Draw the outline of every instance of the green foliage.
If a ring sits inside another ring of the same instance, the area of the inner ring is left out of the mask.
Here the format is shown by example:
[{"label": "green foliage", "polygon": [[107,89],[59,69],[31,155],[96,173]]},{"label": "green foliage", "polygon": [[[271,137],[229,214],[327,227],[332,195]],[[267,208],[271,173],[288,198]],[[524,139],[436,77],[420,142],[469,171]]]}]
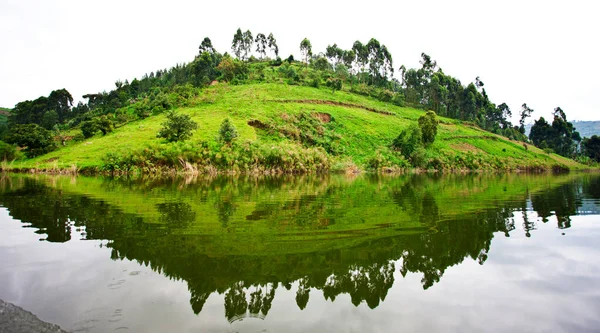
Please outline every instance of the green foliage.
[{"label": "green foliage", "polygon": [[531,129],[529,137],[533,144],[542,149],[548,147],[558,154],[567,157],[571,157],[575,153],[576,143],[581,141],[580,135],[575,129],[572,123],[567,121],[566,115],[560,107],[557,107],[554,112],[554,118],[551,125],[542,117],[534,123]]},{"label": "green foliage", "polygon": [[217,67],[217,68],[222,74],[221,79],[227,82],[233,81],[236,77],[241,79],[247,71],[247,69],[244,63],[236,59],[234,59],[226,55],[221,61]]},{"label": "green foliage", "polygon": [[167,114],[167,121],[162,124],[162,127],[157,136],[157,137],[166,139],[169,142],[184,141],[191,137],[193,133],[198,127],[197,123],[191,119],[189,115],[185,114],[180,114],[176,112],[172,111]]},{"label": "green foliage", "polygon": [[582,143],[584,155],[592,159],[597,162],[600,162],[600,137],[596,135],[594,135],[590,138],[585,138]]},{"label": "green foliage", "polygon": [[308,61],[312,56],[312,46],[310,41],[306,38],[305,38],[301,41],[300,46],[300,51],[304,59],[304,63],[308,65]]},{"label": "green foliage", "polygon": [[231,144],[232,141],[238,137],[238,133],[236,128],[235,126],[229,118],[226,118],[221,124],[219,131],[219,139],[223,142],[228,143],[226,144]]},{"label": "green foliage", "polygon": [[52,137],[51,132],[36,124],[18,124],[11,127],[10,132],[6,135],[5,140],[7,143],[16,144],[21,147],[26,147],[25,152],[28,157],[32,157],[44,154],[56,148]]},{"label": "green foliage", "polygon": [[0,160],[5,160],[9,161],[14,160],[18,157],[18,153],[14,146],[3,141],[0,141]]},{"label": "green foliage", "polygon": [[438,124],[439,122],[434,111],[428,111],[426,114],[419,117],[418,121],[419,127],[422,133],[422,141],[426,147],[427,146],[433,143],[437,134]]},{"label": "green foliage", "polygon": [[301,148],[289,144],[273,145],[247,141],[242,143],[218,144],[203,141],[198,144],[185,142],[176,142],[163,145],[150,145],[139,150],[126,152],[121,154],[110,152],[103,157],[102,169],[111,172],[129,172],[135,170],[148,173],[155,172],[165,169],[182,168],[182,162],[187,162],[187,165],[200,170],[215,168],[219,170],[250,171],[284,173],[318,172],[329,170],[331,162],[326,152],[320,148]]},{"label": "green foliage", "polygon": [[107,135],[106,134],[111,132],[114,130],[114,126],[112,121],[106,116],[101,116],[95,120],[97,128],[101,131],[103,135]]},{"label": "green foliage", "polygon": [[403,156],[407,159],[410,159],[414,151],[418,149],[422,144],[422,133],[420,127],[415,124],[411,124],[408,128],[404,130],[393,140],[392,145],[393,148],[400,151]]},{"label": "green foliage", "polygon": [[57,112],[53,110],[52,110],[45,112],[42,118],[41,124],[45,129],[49,130],[53,128],[58,122],[59,118]]},{"label": "green foliage", "polygon": [[327,81],[327,86],[331,88],[333,94],[336,91],[338,91],[342,89],[342,80],[341,80],[337,78],[329,78]]},{"label": "green foliage", "polygon": [[85,139],[92,137],[98,132],[99,129],[98,129],[96,121],[92,120],[88,120],[81,123],[81,131]]}]

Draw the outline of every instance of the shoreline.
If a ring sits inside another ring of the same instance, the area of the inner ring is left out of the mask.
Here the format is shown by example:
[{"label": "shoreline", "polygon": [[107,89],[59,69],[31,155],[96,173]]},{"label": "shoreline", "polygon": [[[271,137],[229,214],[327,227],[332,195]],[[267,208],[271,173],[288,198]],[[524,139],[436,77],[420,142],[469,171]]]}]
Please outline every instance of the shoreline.
[{"label": "shoreline", "polygon": [[21,333],[28,333],[32,332],[43,333],[67,333],[67,331],[61,329],[58,325],[46,322],[40,319],[34,314],[18,306],[0,299],[0,332]]}]

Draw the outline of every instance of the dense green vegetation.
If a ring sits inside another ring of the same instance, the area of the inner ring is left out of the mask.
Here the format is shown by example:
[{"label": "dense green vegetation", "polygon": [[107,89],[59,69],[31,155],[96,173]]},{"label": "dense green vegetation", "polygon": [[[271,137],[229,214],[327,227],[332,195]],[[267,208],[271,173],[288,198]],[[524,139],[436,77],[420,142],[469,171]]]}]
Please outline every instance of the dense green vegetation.
[{"label": "dense green vegetation", "polygon": [[[422,53],[421,68],[400,68],[399,79],[395,78],[392,56],[385,45],[373,38],[365,44],[357,40],[347,51],[331,44],[323,53],[315,53],[308,37],[300,42],[301,62],[291,56],[282,61],[274,34],[253,33],[238,29],[232,40],[233,56],[216,52],[209,37],[203,40],[193,61],[167,70],[158,70],[131,81],[117,81],[113,91],[83,95],[87,102],[73,106],[73,97],[64,88],[32,101],[19,102],[11,111],[5,141],[22,147],[28,157],[42,156],[13,163],[12,169],[59,169],[120,172],[158,172],[181,169],[191,172],[246,171],[305,172],[309,171],[374,169],[401,170],[412,168],[446,170],[570,169],[583,167],[551,152],[570,158],[579,152],[576,148],[580,139],[564,115],[561,119],[563,131],[548,132],[549,139],[531,141],[546,151],[528,148],[524,123],[533,110],[523,103],[520,126],[510,125],[511,111],[505,103],[498,105],[491,102],[479,77],[465,86],[457,79],[447,75],[429,55]],[[25,138],[21,135],[23,126],[28,126],[35,138]],[[231,127],[219,133],[218,125],[224,121]],[[420,133],[406,128],[418,122]],[[158,127],[166,115],[170,124]],[[560,148],[553,145],[560,140]]]}]

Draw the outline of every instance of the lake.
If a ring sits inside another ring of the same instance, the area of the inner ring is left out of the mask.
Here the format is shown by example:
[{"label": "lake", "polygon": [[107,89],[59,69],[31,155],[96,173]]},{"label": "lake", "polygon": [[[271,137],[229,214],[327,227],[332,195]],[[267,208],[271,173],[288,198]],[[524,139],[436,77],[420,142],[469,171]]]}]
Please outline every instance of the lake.
[{"label": "lake", "polygon": [[600,178],[596,174],[532,175],[462,175],[350,176],[343,175],[276,177],[200,177],[128,179],[14,175],[3,175],[0,184],[0,297],[72,332],[317,332],[599,332],[600,326]]}]

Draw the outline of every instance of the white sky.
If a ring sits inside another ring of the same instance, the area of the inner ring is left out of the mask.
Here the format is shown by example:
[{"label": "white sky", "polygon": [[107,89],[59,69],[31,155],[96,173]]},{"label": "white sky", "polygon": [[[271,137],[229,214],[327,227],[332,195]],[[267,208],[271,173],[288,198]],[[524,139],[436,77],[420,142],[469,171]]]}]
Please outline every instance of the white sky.
[{"label": "white sky", "polygon": [[299,42],[305,37],[311,39],[314,53],[323,52],[328,44],[336,43],[343,48],[349,48],[356,39],[366,42],[373,36],[387,46],[393,56],[396,72],[402,64],[417,68],[421,52],[427,52],[449,74],[467,83],[480,76],[492,101],[498,104],[506,102],[517,115],[523,101],[534,109],[533,118],[548,117],[556,105],[564,109],[569,120],[599,120],[600,101],[595,95],[600,88],[600,71],[596,61],[600,58],[598,4],[594,0],[546,1],[475,1],[463,0],[445,1],[386,1],[372,0],[363,2],[341,1],[194,1],[114,0],[94,1],[72,0],[0,0],[0,106],[13,107],[17,102],[48,95],[52,90],[66,88],[78,101],[83,94],[114,89],[114,81],[134,78],[158,69],[193,60],[202,39],[208,35],[219,52],[230,52],[231,40],[237,28],[250,29],[253,34],[273,32],[279,44],[281,56],[299,55]]}]

